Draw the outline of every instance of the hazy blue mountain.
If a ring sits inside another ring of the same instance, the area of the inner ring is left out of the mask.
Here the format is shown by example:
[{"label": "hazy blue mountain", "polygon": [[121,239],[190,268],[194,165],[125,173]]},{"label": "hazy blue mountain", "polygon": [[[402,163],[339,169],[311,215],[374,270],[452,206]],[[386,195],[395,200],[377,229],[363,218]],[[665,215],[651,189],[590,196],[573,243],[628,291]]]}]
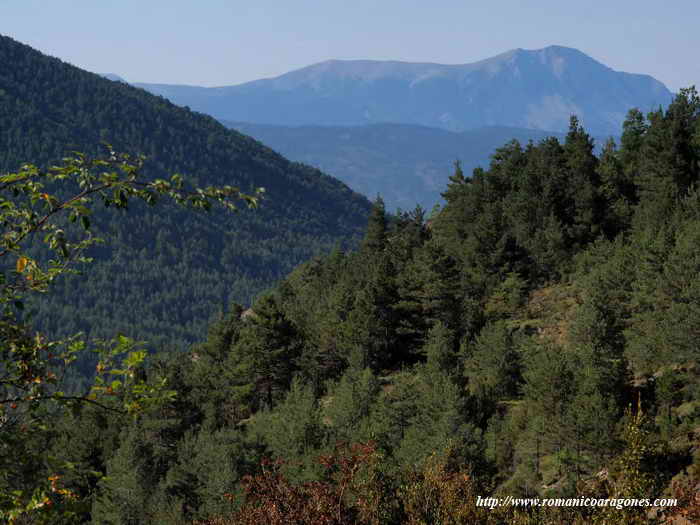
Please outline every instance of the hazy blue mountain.
[{"label": "hazy blue mountain", "polygon": [[590,132],[597,135],[618,133],[627,111],[634,106],[645,111],[668,103],[673,95],[662,83],[647,75],[617,72],[575,49],[558,46],[551,46],[540,50],[516,49],[476,63],[457,65],[360,60],[347,61],[331,60],[290,72],[275,78],[258,80],[234,86],[207,88],[192,86],[154,84],[135,84],[176,103],[225,120],[282,125],[358,125],[386,122],[416,124],[458,131],[488,126],[507,126],[545,130],[566,131],[570,114],[575,113]]},{"label": "hazy blue mountain", "polygon": [[225,125],[251,136],[291,159],[317,167],[339,179],[356,191],[372,198],[378,193],[384,198],[388,209],[413,209],[417,203],[429,210],[441,200],[440,193],[446,188],[455,160],[460,160],[467,175],[477,166],[487,167],[494,150],[514,138],[524,144],[531,140],[536,142],[550,135],[564,139],[564,134],[527,129],[502,127],[487,127],[458,133],[436,128],[403,124],[376,124],[364,126],[331,127],[319,126],[277,126],[223,121]]}]

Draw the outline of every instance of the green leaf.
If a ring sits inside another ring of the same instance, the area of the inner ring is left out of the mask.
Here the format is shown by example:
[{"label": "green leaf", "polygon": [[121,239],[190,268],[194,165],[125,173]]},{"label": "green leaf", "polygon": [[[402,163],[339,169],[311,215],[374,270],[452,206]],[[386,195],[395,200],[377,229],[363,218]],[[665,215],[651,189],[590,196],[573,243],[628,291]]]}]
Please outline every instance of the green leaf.
[{"label": "green leaf", "polygon": [[129,353],[128,357],[125,359],[124,364],[129,368],[133,368],[137,366],[142,363],[145,358],[147,354],[146,351],[135,351]]}]

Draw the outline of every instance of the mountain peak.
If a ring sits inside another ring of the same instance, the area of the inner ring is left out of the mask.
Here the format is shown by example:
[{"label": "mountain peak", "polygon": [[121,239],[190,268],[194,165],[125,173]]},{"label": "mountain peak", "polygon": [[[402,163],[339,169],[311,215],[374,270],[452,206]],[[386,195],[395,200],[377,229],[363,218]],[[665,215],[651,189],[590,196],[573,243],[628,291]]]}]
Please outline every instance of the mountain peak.
[{"label": "mountain peak", "polygon": [[646,75],[636,75],[615,71],[577,49],[558,45],[552,45],[540,49],[530,50],[519,48],[476,62],[464,64],[367,60],[327,60],[271,78],[207,91],[206,88],[164,89],[157,86],[141,85],[176,102],[225,120],[284,125],[358,125],[385,122],[416,124],[458,131],[487,126],[508,126],[553,131],[567,131],[571,114],[576,114],[590,132],[597,135],[617,134],[630,108],[646,111],[669,102],[673,96],[662,83]]},{"label": "mountain peak", "polygon": [[552,45],[537,49],[531,49],[517,48],[492,58],[506,57],[519,58],[536,58],[541,61],[547,62],[559,59],[570,61],[585,62],[595,64],[610,69],[602,63],[583,52],[575,48],[558,45]]}]

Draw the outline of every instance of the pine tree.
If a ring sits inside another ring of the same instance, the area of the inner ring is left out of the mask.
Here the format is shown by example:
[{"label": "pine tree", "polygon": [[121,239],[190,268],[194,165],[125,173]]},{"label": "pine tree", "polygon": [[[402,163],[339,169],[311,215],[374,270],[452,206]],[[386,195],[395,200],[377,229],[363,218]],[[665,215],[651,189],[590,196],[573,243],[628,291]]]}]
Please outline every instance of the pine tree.
[{"label": "pine tree", "polygon": [[451,448],[460,463],[480,464],[483,460],[483,446],[480,432],[474,425],[469,423],[465,400],[460,394],[460,389],[448,374],[427,370],[421,375],[417,384],[418,394],[415,404],[415,411],[403,431],[401,440],[393,453],[401,465],[416,467],[436,451]]},{"label": "pine tree", "polygon": [[460,162],[456,161],[454,164],[454,172],[449,178],[449,182],[446,191],[441,194],[446,203],[433,222],[444,238],[449,244],[457,245],[464,237],[465,216],[468,212],[466,198],[469,190],[470,180],[465,177]]},{"label": "pine tree", "polygon": [[698,179],[700,153],[694,144],[694,137],[700,109],[700,99],[694,89],[683,89],[664,113],[661,109],[649,114],[649,126],[645,133],[639,157],[639,175],[638,179],[640,203],[635,219],[636,223],[641,226],[657,228],[665,223],[678,199],[686,195],[687,191]]},{"label": "pine tree", "polygon": [[484,327],[475,341],[467,344],[464,350],[465,358],[464,371],[467,381],[467,387],[472,394],[484,400],[495,400],[511,399],[517,395],[521,381],[521,360],[511,333],[504,321],[499,321]]},{"label": "pine tree", "polygon": [[583,475],[588,475],[610,458],[615,448],[615,429],[621,415],[622,397],[625,376],[621,368],[601,354],[600,350],[590,347],[579,347],[576,354],[574,378],[575,384],[575,392],[568,407],[562,426],[567,444],[572,451],[571,461],[577,482]]},{"label": "pine tree", "polygon": [[373,204],[368,223],[367,229],[362,244],[363,250],[373,253],[378,253],[384,250],[386,246],[387,234],[387,223],[384,200],[378,195]]},{"label": "pine tree", "polygon": [[636,108],[630,110],[623,124],[623,132],[621,137],[620,158],[626,176],[634,182],[639,174],[640,160],[645,137],[649,127],[649,125],[643,113]]},{"label": "pine tree", "polygon": [[234,349],[239,341],[246,321],[242,318],[243,308],[239,305],[233,305],[229,313],[211,326],[206,342],[194,346],[186,359],[182,359],[167,365],[170,370],[169,379],[170,384],[177,385],[180,392],[187,392],[186,396],[180,395],[175,402],[181,414],[189,414],[186,425],[202,424],[213,430],[229,425],[238,423],[247,410],[240,406],[240,400],[230,395],[230,386],[238,381],[236,367],[236,355]]},{"label": "pine tree", "polygon": [[296,360],[300,355],[302,343],[297,330],[281,309],[277,299],[270,294],[256,302],[241,331],[240,338],[233,348],[233,355],[231,359],[232,374],[237,377],[236,381],[242,401],[248,404],[254,410],[263,406],[271,407],[280,399],[291,383],[292,377],[297,367]]},{"label": "pine tree", "polygon": [[120,447],[107,463],[107,477],[100,482],[98,495],[93,504],[91,516],[93,520],[99,522],[121,524],[137,524],[149,522],[149,500],[155,491],[164,473],[157,467],[153,446],[146,438],[142,429],[133,426],[122,431]]},{"label": "pine tree", "polygon": [[570,230],[569,235],[575,251],[593,240],[600,234],[603,221],[603,203],[599,194],[600,179],[597,171],[598,159],[594,154],[594,145],[593,140],[580,125],[576,117],[572,115],[569,129],[564,146],[568,175],[568,191],[574,210],[569,212]]},{"label": "pine tree", "polygon": [[456,348],[456,338],[453,331],[441,322],[437,322],[429,331],[423,351],[426,358],[426,370],[428,374],[443,374],[447,376],[456,378],[458,376],[459,366],[458,358]]},{"label": "pine tree", "polygon": [[623,153],[617,150],[614,140],[610,139],[603,148],[597,168],[601,183],[600,194],[604,204],[605,216],[603,220],[603,230],[608,238],[613,238],[630,227],[633,213],[633,207],[637,201],[637,189],[634,183],[633,174],[626,169],[621,159]]},{"label": "pine tree", "polygon": [[379,449],[391,456],[405,436],[416,414],[418,399],[420,395],[418,388],[418,378],[413,374],[406,372],[400,372],[391,375],[371,410],[367,430],[373,441],[377,443]]},{"label": "pine tree", "polygon": [[568,446],[565,423],[568,409],[575,393],[575,383],[574,368],[570,360],[560,349],[552,345],[537,345],[533,341],[526,351],[525,366],[523,373],[524,384],[523,389],[523,400],[530,418],[529,430],[534,438],[535,450],[530,449],[527,453],[534,457],[535,473],[540,470],[540,460],[544,454],[553,454],[556,458],[559,478],[564,474],[564,461],[568,452]]},{"label": "pine tree", "polygon": [[309,463],[314,459],[325,440],[326,431],[321,418],[321,411],[311,386],[303,384],[301,380],[295,378],[286,396],[274,409],[258,412],[248,427],[252,438],[262,443],[273,456],[287,462],[287,471],[295,479],[306,478],[318,470],[318,465]]},{"label": "pine tree", "polygon": [[368,429],[368,424],[372,406],[376,401],[380,391],[379,381],[369,368],[360,369],[351,365],[339,380],[331,385],[328,390],[328,401],[323,410],[324,418],[328,418],[329,432],[335,442],[363,442],[371,439]]},{"label": "pine tree", "polygon": [[398,332],[401,344],[405,349],[407,358],[420,353],[429,331],[437,323],[441,323],[455,331],[460,328],[462,319],[462,298],[461,281],[456,261],[444,251],[436,241],[430,240],[415,252],[413,259],[397,277],[398,294],[399,296],[395,309],[399,317],[399,325]]},{"label": "pine tree", "polygon": [[346,358],[362,368],[369,366],[376,371],[395,365],[405,358],[401,349],[395,345],[397,321],[395,306],[397,299],[394,270],[389,254],[384,253],[375,255],[372,266],[367,271],[367,279],[354,294],[354,302],[345,322],[346,339],[349,343],[349,353]]},{"label": "pine tree", "polygon": [[402,273],[405,267],[414,257],[415,252],[430,238],[430,230],[426,227],[425,212],[419,205],[411,212],[400,212],[398,213],[389,236],[389,248],[392,262],[398,274]]}]

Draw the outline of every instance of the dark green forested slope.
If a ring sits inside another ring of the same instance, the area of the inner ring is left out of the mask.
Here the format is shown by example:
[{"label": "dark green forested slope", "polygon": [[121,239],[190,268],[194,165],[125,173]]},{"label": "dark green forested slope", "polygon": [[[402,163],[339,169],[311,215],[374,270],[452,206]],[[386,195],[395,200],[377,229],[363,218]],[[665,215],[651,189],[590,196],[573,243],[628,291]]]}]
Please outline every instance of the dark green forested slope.
[{"label": "dark green forested slope", "polygon": [[[476,170],[470,179],[457,169],[445,191],[446,207],[428,223],[420,210],[388,220],[380,201],[375,204],[359,251],[336,251],[298,266],[273,292],[259,299],[248,313],[238,306],[211,328],[208,340],[188,353],[172,353],[152,362],[147,374],[155,380],[165,376],[178,394],[174,401],[131,421],[91,407],[62,418],[40,444],[68,462],[108,475],[103,479],[64,468],[65,484],[86,498],[82,517],[96,523],[192,523],[194,519],[222,517],[211,524],[300,522],[313,523],[458,523],[463,524],[662,523],[644,507],[614,508],[581,507],[529,509],[476,507],[477,495],[638,498],[677,497],[687,517],[700,514],[695,496],[700,478],[700,378],[698,340],[700,321],[700,100],[692,89],[681,93],[666,111],[629,114],[619,144],[607,143],[600,158],[594,155],[592,139],[574,120],[564,141],[551,138],[524,147],[514,141],[497,150],[488,170]],[[250,479],[264,456],[286,461],[282,467],[267,464],[261,478]],[[348,454],[340,443],[370,443]],[[359,464],[355,480],[343,470]]]},{"label": "dark green forested slope", "polygon": [[89,331],[92,335],[108,335],[119,331],[160,344],[189,342],[199,337],[209,317],[233,300],[244,304],[291,270],[296,264],[340,242],[352,244],[369,211],[369,202],[337,181],[313,168],[290,162],[258,142],[235,131],[229,131],[213,119],[179,107],[139,89],[105,79],[46,56],[7,37],[0,37],[0,172],[11,172],[27,161],[44,167],[75,149],[94,155],[105,140],[118,151],[147,155],[147,174],[163,178],[179,171],[197,186],[231,184],[247,191],[263,186],[268,194],[261,209],[232,215],[219,212],[199,215],[163,207],[137,209],[124,216],[106,212],[95,219],[97,230],[111,240],[98,254],[102,262],[90,270],[90,277],[62,281],[54,293],[39,305],[38,320],[51,332]]}]

